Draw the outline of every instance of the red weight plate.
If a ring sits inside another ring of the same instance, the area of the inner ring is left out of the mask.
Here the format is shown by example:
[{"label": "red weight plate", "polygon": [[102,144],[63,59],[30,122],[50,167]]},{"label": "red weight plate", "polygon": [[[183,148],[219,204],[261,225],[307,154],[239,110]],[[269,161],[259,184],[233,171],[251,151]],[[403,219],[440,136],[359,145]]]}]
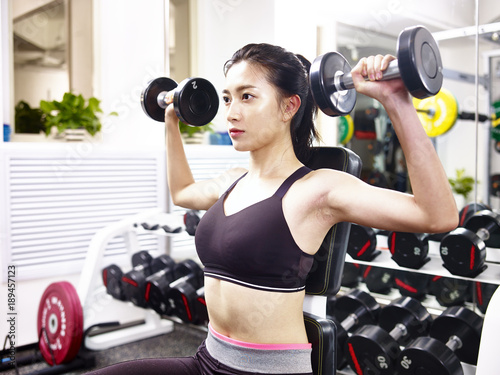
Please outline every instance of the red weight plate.
[{"label": "red weight plate", "polygon": [[80,348],[83,335],[83,310],[77,293],[73,285],[68,282],[63,281],[50,284],[42,295],[38,309],[37,328],[39,336],[39,348],[46,362],[50,365],[55,365],[70,362],[77,354]]}]

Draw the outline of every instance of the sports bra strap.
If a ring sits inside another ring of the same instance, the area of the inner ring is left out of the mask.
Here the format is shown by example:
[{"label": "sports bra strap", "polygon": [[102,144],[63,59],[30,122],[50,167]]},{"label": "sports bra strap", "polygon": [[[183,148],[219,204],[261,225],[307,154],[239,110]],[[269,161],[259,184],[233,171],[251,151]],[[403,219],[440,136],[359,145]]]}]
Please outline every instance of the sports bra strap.
[{"label": "sports bra strap", "polygon": [[303,166],[297,170],[291,175],[286,179],[276,192],[275,195],[281,198],[283,198],[293,183],[295,182],[313,170],[305,166]]}]

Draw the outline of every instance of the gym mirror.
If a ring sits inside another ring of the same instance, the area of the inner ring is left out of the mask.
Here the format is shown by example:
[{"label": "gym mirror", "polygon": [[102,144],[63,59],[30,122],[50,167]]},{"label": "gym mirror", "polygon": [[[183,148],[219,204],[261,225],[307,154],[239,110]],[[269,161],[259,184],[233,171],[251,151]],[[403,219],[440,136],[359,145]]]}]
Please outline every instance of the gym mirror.
[{"label": "gym mirror", "polygon": [[53,100],[62,97],[63,93],[69,90],[67,4],[62,0],[54,1],[11,1],[11,11],[13,38],[13,57],[14,62],[13,77],[13,98],[12,103],[15,108],[15,133],[24,133],[39,134],[42,129],[39,122],[40,115],[37,110],[40,100]]}]

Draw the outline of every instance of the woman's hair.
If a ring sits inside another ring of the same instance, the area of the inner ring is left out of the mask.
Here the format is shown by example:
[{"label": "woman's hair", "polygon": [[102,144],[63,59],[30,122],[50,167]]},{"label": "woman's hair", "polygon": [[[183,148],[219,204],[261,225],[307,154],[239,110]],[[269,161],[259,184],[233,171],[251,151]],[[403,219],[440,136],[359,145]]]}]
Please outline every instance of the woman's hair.
[{"label": "woman's hair", "polygon": [[301,103],[300,107],[291,121],[290,132],[295,154],[300,161],[304,163],[307,161],[314,138],[318,136],[317,131],[314,125],[314,120],[317,112],[317,108],[313,99],[309,84],[309,72],[311,64],[307,59],[300,55],[292,53],[281,47],[268,44],[249,44],[235,52],[231,59],[226,62],[224,66],[224,74],[226,75],[230,68],[235,64],[242,61],[246,61],[261,67],[266,73],[266,80],[276,88],[281,98],[289,97],[296,94],[300,97]]}]

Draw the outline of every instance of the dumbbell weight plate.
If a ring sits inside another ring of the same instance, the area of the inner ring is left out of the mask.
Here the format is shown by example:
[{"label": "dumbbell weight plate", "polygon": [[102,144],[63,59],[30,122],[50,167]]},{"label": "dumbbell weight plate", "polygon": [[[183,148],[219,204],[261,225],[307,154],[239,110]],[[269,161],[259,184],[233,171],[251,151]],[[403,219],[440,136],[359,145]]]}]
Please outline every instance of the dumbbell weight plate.
[{"label": "dumbbell weight plate", "polygon": [[335,87],[335,77],[340,74],[350,73],[351,67],[345,57],[337,52],[330,52],[317,57],[313,62],[310,71],[310,86],[315,101],[319,108],[328,116],[344,116],[350,113],[354,108],[356,101],[356,90],[349,90],[337,91]]},{"label": "dumbbell weight plate", "polygon": [[411,95],[420,99],[435,95],[440,91],[443,80],[441,56],[436,42],[429,31],[426,28],[419,26],[407,28],[401,32],[398,38],[397,55],[400,76]]},{"label": "dumbbell weight plate", "polygon": [[201,78],[189,78],[182,81],[179,86],[175,91],[173,100],[176,113],[180,120],[185,123],[194,126],[202,126],[207,124],[213,120],[217,113],[219,108],[219,102],[218,95],[213,85],[205,79]]},{"label": "dumbbell weight plate", "polygon": [[421,274],[405,271],[395,271],[394,285],[399,291],[402,296],[409,296],[418,299],[423,299],[428,291],[428,288],[430,279],[430,275]]},{"label": "dumbbell weight plate", "polygon": [[459,337],[462,343],[461,347],[454,351],[461,361],[466,363],[476,365],[478,356],[483,320],[479,315],[468,309],[460,306],[448,307],[440,316],[436,317],[428,335],[442,342],[446,343],[452,334]]},{"label": "dumbbell weight plate", "polygon": [[363,272],[363,280],[365,284],[369,291],[373,293],[388,294],[390,293],[394,285],[394,270],[390,269],[373,266],[367,266]]},{"label": "dumbbell weight plate", "polygon": [[122,286],[122,279],[123,273],[120,268],[116,265],[113,264],[103,269],[102,274],[103,283],[106,288],[108,294],[110,294],[113,298],[124,301],[125,299]]},{"label": "dumbbell weight plate", "polygon": [[348,242],[347,251],[350,256],[354,259],[361,260],[370,261],[380,254],[380,251],[376,251],[377,241],[375,231],[371,228],[355,224],[351,224],[351,230]]},{"label": "dumbbell weight plate", "polygon": [[149,82],[147,87],[143,91],[141,95],[141,104],[144,111],[148,116],[157,121],[161,122],[165,122],[165,109],[160,106],[158,102],[158,97],[161,93],[166,92],[172,91],[178,86],[176,82],[169,78],[164,77],[160,77],[153,80]]},{"label": "dumbbell weight plate", "polygon": [[436,341],[429,337],[418,337],[411,343],[411,347],[407,347],[398,359],[398,374],[405,375],[418,375],[422,374],[431,375],[464,375],[462,366],[458,357],[454,355],[453,351],[441,343]]},{"label": "dumbbell weight plate", "polygon": [[467,229],[461,228],[457,228],[444,237],[440,244],[440,251],[441,257],[444,263],[443,265],[451,274],[467,277],[475,277],[487,267],[484,263],[486,256],[485,243],[477,237],[475,233]]},{"label": "dumbbell weight plate", "polygon": [[440,305],[445,307],[461,305],[467,301],[470,295],[471,288],[470,281],[446,277],[436,276],[431,279],[430,286],[430,293],[433,294]]},{"label": "dumbbell weight plate", "polygon": [[405,232],[391,232],[388,236],[388,241],[389,249],[393,259],[399,266],[408,268],[419,269],[431,259],[428,256],[428,250],[429,246],[427,237],[425,235]]},{"label": "dumbbell weight plate", "polygon": [[56,365],[69,362],[75,358],[80,348],[83,336],[83,310],[77,292],[73,285],[68,282],[63,281],[50,284],[45,290],[39,303],[37,319],[37,328],[39,336],[39,349],[46,362],[50,365]]}]

